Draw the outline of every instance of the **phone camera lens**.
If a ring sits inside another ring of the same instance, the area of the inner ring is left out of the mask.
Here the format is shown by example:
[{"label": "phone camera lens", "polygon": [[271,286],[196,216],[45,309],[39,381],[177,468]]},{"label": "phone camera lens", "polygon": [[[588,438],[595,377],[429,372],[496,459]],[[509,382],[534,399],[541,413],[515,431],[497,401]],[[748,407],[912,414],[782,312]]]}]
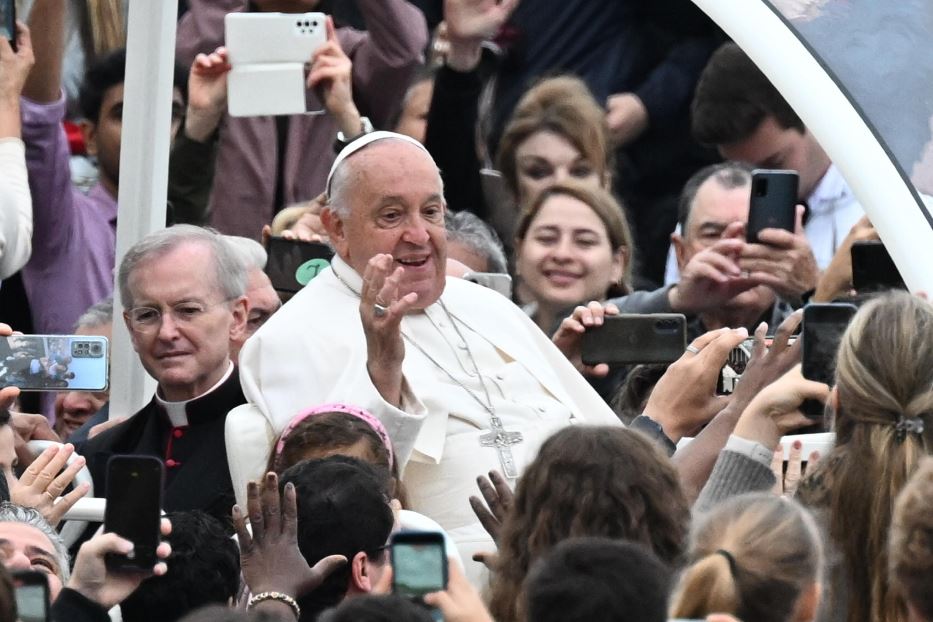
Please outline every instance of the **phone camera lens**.
[{"label": "phone camera lens", "polygon": [[102,350],[102,348],[100,344],[92,344],[90,348],[91,353],[97,355],[101,354]]},{"label": "phone camera lens", "polygon": [[313,21],[312,24],[313,27],[317,27],[318,26],[318,22],[317,21]]},{"label": "phone camera lens", "polygon": [[310,26],[310,22],[306,20],[304,23],[304,27],[305,25],[306,27]]}]

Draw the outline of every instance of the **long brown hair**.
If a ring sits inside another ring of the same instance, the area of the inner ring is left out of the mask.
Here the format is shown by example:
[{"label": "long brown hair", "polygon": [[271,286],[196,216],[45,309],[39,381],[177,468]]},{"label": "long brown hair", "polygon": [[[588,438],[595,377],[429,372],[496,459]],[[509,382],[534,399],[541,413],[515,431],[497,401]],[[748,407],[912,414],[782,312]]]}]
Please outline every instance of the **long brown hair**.
[{"label": "long brown hair", "polygon": [[759,622],[785,622],[790,620],[799,599],[806,589],[819,582],[822,554],[818,529],[809,513],[795,502],[768,494],[759,493],[740,496],[728,500],[697,520],[692,531],[689,555],[691,565],[684,570],[673,598],[670,618],[704,618],[711,613],[729,613],[741,619]]},{"label": "long brown hair", "polygon": [[828,510],[829,534],[842,556],[841,570],[848,595],[848,621],[883,620],[887,622],[901,622],[907,619],[905,602],[890,589],[887,576],[888,557],[887,542],[895,499],[923,457],[933,450],[933,305],[903,291],[880,296],[863,306],[853,319],[841,341],[836,368],[838,407],[835,420],[836,444],[829,456],[802,485],[801,500]]},{"label": "long brown hair", "polygon": [[598,426],[571,426],[559,431],[546,441],[517,484],[514,502],[503,522],[499,545],[499,557],[491,590],[490,611],[498,622],[521,620],[519,606],[521,585],[533,561],[567,538],[585,536],[600,536],[637,542],[645,545],[666,563],[677,564],[681,558],[686,538],[689,510],[676,473],[668,458],[638,433],[618,427]]}]

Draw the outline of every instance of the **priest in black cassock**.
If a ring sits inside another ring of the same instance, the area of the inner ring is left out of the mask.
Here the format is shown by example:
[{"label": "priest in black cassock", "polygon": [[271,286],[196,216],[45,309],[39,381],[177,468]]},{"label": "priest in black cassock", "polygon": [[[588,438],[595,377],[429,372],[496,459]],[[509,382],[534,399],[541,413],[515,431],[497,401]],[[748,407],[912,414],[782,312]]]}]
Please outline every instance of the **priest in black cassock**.
[{"label": "priest in black cassock", "polygon": [[161,457],[165,465],[164,510],[172,511],[201,509],[226,521],[235,502],[227,460],[224,433],[226,413],[246,401],[240,388],[239,376],[230,357],[230,343],[245,332],[247,312],[247,273],[244,265],[220,234],[193,226],[179,225],[152,233],[129,249],[121,264],[118,277],[124,318],[134,346],[146,371],[159,382],[153,400],[127,420],[89,440],[79,451],[85,456],[97,491],[105,491],[107,462],[111,455],[140,454]]}]

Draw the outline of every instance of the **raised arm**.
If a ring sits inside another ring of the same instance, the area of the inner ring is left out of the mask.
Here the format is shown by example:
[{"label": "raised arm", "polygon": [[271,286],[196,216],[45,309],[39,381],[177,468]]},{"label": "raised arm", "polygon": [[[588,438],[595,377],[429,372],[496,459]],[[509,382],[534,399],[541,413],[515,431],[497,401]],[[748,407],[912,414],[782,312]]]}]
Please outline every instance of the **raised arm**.
[{"label": "raised arm", "polygon": [[345,33],[341,38],[341,44],[353,63],[353,91],[356,102],[363,114],[369,117],[376,127],[384,127],[399,108],[414,72],[422,61],[422,53],[428,41],[427,27],[424,16],[418,9],[405,0],[358,0],[357,5],[366,23],[367,33],[355,42],[351,42]]},{"label": "raised arm", "polygon": [[62,70],[65,38],[64,34],[65,0],[35,0],[29,18],[29,24],[35,59],[35,65],[30,73],[23,89],[23,96],[37,103],[49,103],[57,101],[61,96]]},{"label": "raised arm", "polygon": [[24,145],[21,140],[20,105],[20,95],[24,82],[33,62],[33,54],[28,30],[23,24],[18,24],[17,49],[15,53],[7,40],[0,37],[0,279],[6,278],[21,268],[28,260],[31,252],[32,220],[32,205],[26,170]]}]

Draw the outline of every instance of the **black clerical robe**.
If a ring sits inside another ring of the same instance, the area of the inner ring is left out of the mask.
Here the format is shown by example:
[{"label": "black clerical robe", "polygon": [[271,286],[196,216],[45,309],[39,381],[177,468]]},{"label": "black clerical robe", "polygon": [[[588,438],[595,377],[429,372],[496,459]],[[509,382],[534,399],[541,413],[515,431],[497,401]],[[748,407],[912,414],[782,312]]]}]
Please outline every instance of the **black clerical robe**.
[{"label": "black clerical robe", "polygon": [[128,420],[94,437],[80,448],[93,478],[96,496],[105,496],[107,460],[113,455],[139,454],[160,457],[165,463],[165,486],[163,507],[165,511],[203,510],[227,523],[235,500],[228,466],[224,433],[226,416],[230,410],[246,402],[240,387],[238,370],[234,369],[228,378],[211,392],[186,403],[188,426],[174,427],[155,398]]}]

